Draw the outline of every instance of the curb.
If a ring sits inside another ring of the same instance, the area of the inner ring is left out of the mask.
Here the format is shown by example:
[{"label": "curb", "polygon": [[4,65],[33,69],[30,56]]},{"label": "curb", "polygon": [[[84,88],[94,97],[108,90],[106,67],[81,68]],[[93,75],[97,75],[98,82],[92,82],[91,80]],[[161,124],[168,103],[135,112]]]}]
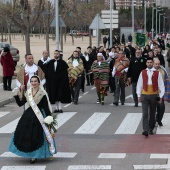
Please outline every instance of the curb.
[{"label": "curb", "polygon": [[16,100],[12,97],[9,98],[4,100],[1,100],[0,103],[0,107],[4,107],[3,106],[13,102]]}]

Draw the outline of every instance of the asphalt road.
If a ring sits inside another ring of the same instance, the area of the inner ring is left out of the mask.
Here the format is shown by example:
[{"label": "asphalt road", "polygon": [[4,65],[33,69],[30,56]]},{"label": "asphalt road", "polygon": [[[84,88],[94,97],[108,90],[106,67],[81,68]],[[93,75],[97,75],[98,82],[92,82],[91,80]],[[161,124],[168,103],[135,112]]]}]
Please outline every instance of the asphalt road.
[{"label": "asphalt road", "polygon": [[142,107],[135,108],[134,105],[131,94],[131,87],[126,88],[126,95],[127,97],[125,106],[112,106],[113,98],[113,94],[109,94],[105,99],[105,105],[96,104],[97,96],[95,90],[92,86],[87,86],[85,93],[80,93],[79,105],[70,104],[63,107],[64,113],[58,114],[58,132],[55,137],[58,153],[54,156],[53,160],[46,159],[40,160],[34,165],[30,164],[28,159],[17,157],[8,152],[8,145],[13,132],[15,129],[18,119],[22,114],[24,108],[20,108],[14,103],[12,103],[0,108],[0,168],[3,170],[100,170],[98,169],[107,170],[122,170],[145,169],[170,169],[170,155],[169,157],[170,149],[170,113],[167,112],[170,108],[169,103],[166,103],[166,113],[163,121],[164,127],[156,127],[153,131],[157,134],[151,135],[147,138],[141,135],[142,131]]}]

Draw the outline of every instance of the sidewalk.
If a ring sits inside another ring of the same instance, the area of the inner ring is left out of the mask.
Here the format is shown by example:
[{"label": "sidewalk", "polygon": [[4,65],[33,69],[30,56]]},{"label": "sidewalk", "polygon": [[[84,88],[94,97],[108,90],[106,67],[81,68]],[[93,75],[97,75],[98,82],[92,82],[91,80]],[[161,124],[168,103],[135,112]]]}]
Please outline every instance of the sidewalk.
[{"label": "sidewalk", "polygon": [[[4,107],[3,106],[15,101],[14,97],[13,99],[14,93],[11,91],[4,91],[3,89],[3,85],[4,84],[0,83],[0,107]],[[12,82],[12,89],[16,87],[15,79],[13,79]]]}]

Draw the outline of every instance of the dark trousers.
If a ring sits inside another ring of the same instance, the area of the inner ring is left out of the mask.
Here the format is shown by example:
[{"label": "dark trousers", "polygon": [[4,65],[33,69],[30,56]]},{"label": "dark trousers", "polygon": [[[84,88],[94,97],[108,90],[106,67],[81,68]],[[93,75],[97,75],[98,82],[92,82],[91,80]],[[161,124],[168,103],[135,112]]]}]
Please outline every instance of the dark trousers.
[{"label": "dark trousers", "polygon": [[86,75],[87,84],[90,85],[90,84],[93,85],[94,84],[93,81],[93,73],[92,73],[88,75]]},{"label": "dark trousers", "polygon": [[84,92],[85,86],[85,75],[84,72],[81,76],[81,87],[79,87],[83,90],[81,91]]},{"label": "dark trousers", "polygon": [[156,118],[157,122],[161,122],[165,111],[165,106],[164,101],[162,98],[162,103],[157,103],[157,113]]},{"label": "dark trousers", "polygon": [[71,86],[71,90],[72,100],[74,102],[78,102],[80,87],[81,89],[81,77],[78,77],[74,85],[75,86]]},{"label": "dark trousers", "polygon": [[113,77],[109,77],[109,84],[110,90],[111,92],[115,92],[116,87],[115,84],[115,78]]},{"label": "dark trousers", "polygon": [[132,82],[132,90],[133,98],[136,106],[137,104],[138,106],[138,98],[136,92],[136,90],[137,82]]},{"label": "dark trousers", "polygon": [[5,90],[10,89],[11,89],[12,77],[13,76],[4,76],[3,79],[3,87]]},{"label": "dark trousers", "polygon": [[125,101],[125,86],[123,78],[118,79],[120,78],[117,76],[115,76],[115,82],[116,90],[115,91],[114,102],[119,102],[119,96],[120,98],[121,103],[124,103]]},{"label": "dark trousers", "polygon": [[157,94],[147,95],[142,94],[141,98],[142,102],[143,119],[143,130],[148,132],[149,130],[153,130],[155,126],[155,115],[156,111],[157,99]]}]

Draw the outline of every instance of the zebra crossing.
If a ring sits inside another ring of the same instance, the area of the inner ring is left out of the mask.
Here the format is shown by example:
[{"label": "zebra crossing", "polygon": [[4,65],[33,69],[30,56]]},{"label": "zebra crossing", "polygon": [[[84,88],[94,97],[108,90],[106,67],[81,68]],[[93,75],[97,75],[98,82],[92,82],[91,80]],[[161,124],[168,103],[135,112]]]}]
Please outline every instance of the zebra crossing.
[{"label": "zebra crossing", "polygon": [[[76,135],[83,134],[81,135],[91,134],[95,134],[101,127],[112,114],[107,112],[106,113],[102,112],[95,112],[84,122],[82,122],[82,125],[73,133]],[[141,122],[142,118],[142,113],[127,113],[117,129],[116,128],[116,132],[113,128],[113,131],[115,131],[114,134],[135,134],[138,127]],[[78,113],[76,112],[65,112],[57,115],[57,120],[58,124],[56,126],[57,129],[61,128],[61,127],[74,117]],[[162,121],[164,125],[163,127],[158,127],[156,133],[157,134],[170,134],[170,113],[165,113]],[[20,118],[21,117],[19,117],[14,120],[1,127],[0,128],[0,134],[8,134],[13,133],[15,129]],[[11,113],[9,112],[0,112],[0,119],[9,114]]]}]

